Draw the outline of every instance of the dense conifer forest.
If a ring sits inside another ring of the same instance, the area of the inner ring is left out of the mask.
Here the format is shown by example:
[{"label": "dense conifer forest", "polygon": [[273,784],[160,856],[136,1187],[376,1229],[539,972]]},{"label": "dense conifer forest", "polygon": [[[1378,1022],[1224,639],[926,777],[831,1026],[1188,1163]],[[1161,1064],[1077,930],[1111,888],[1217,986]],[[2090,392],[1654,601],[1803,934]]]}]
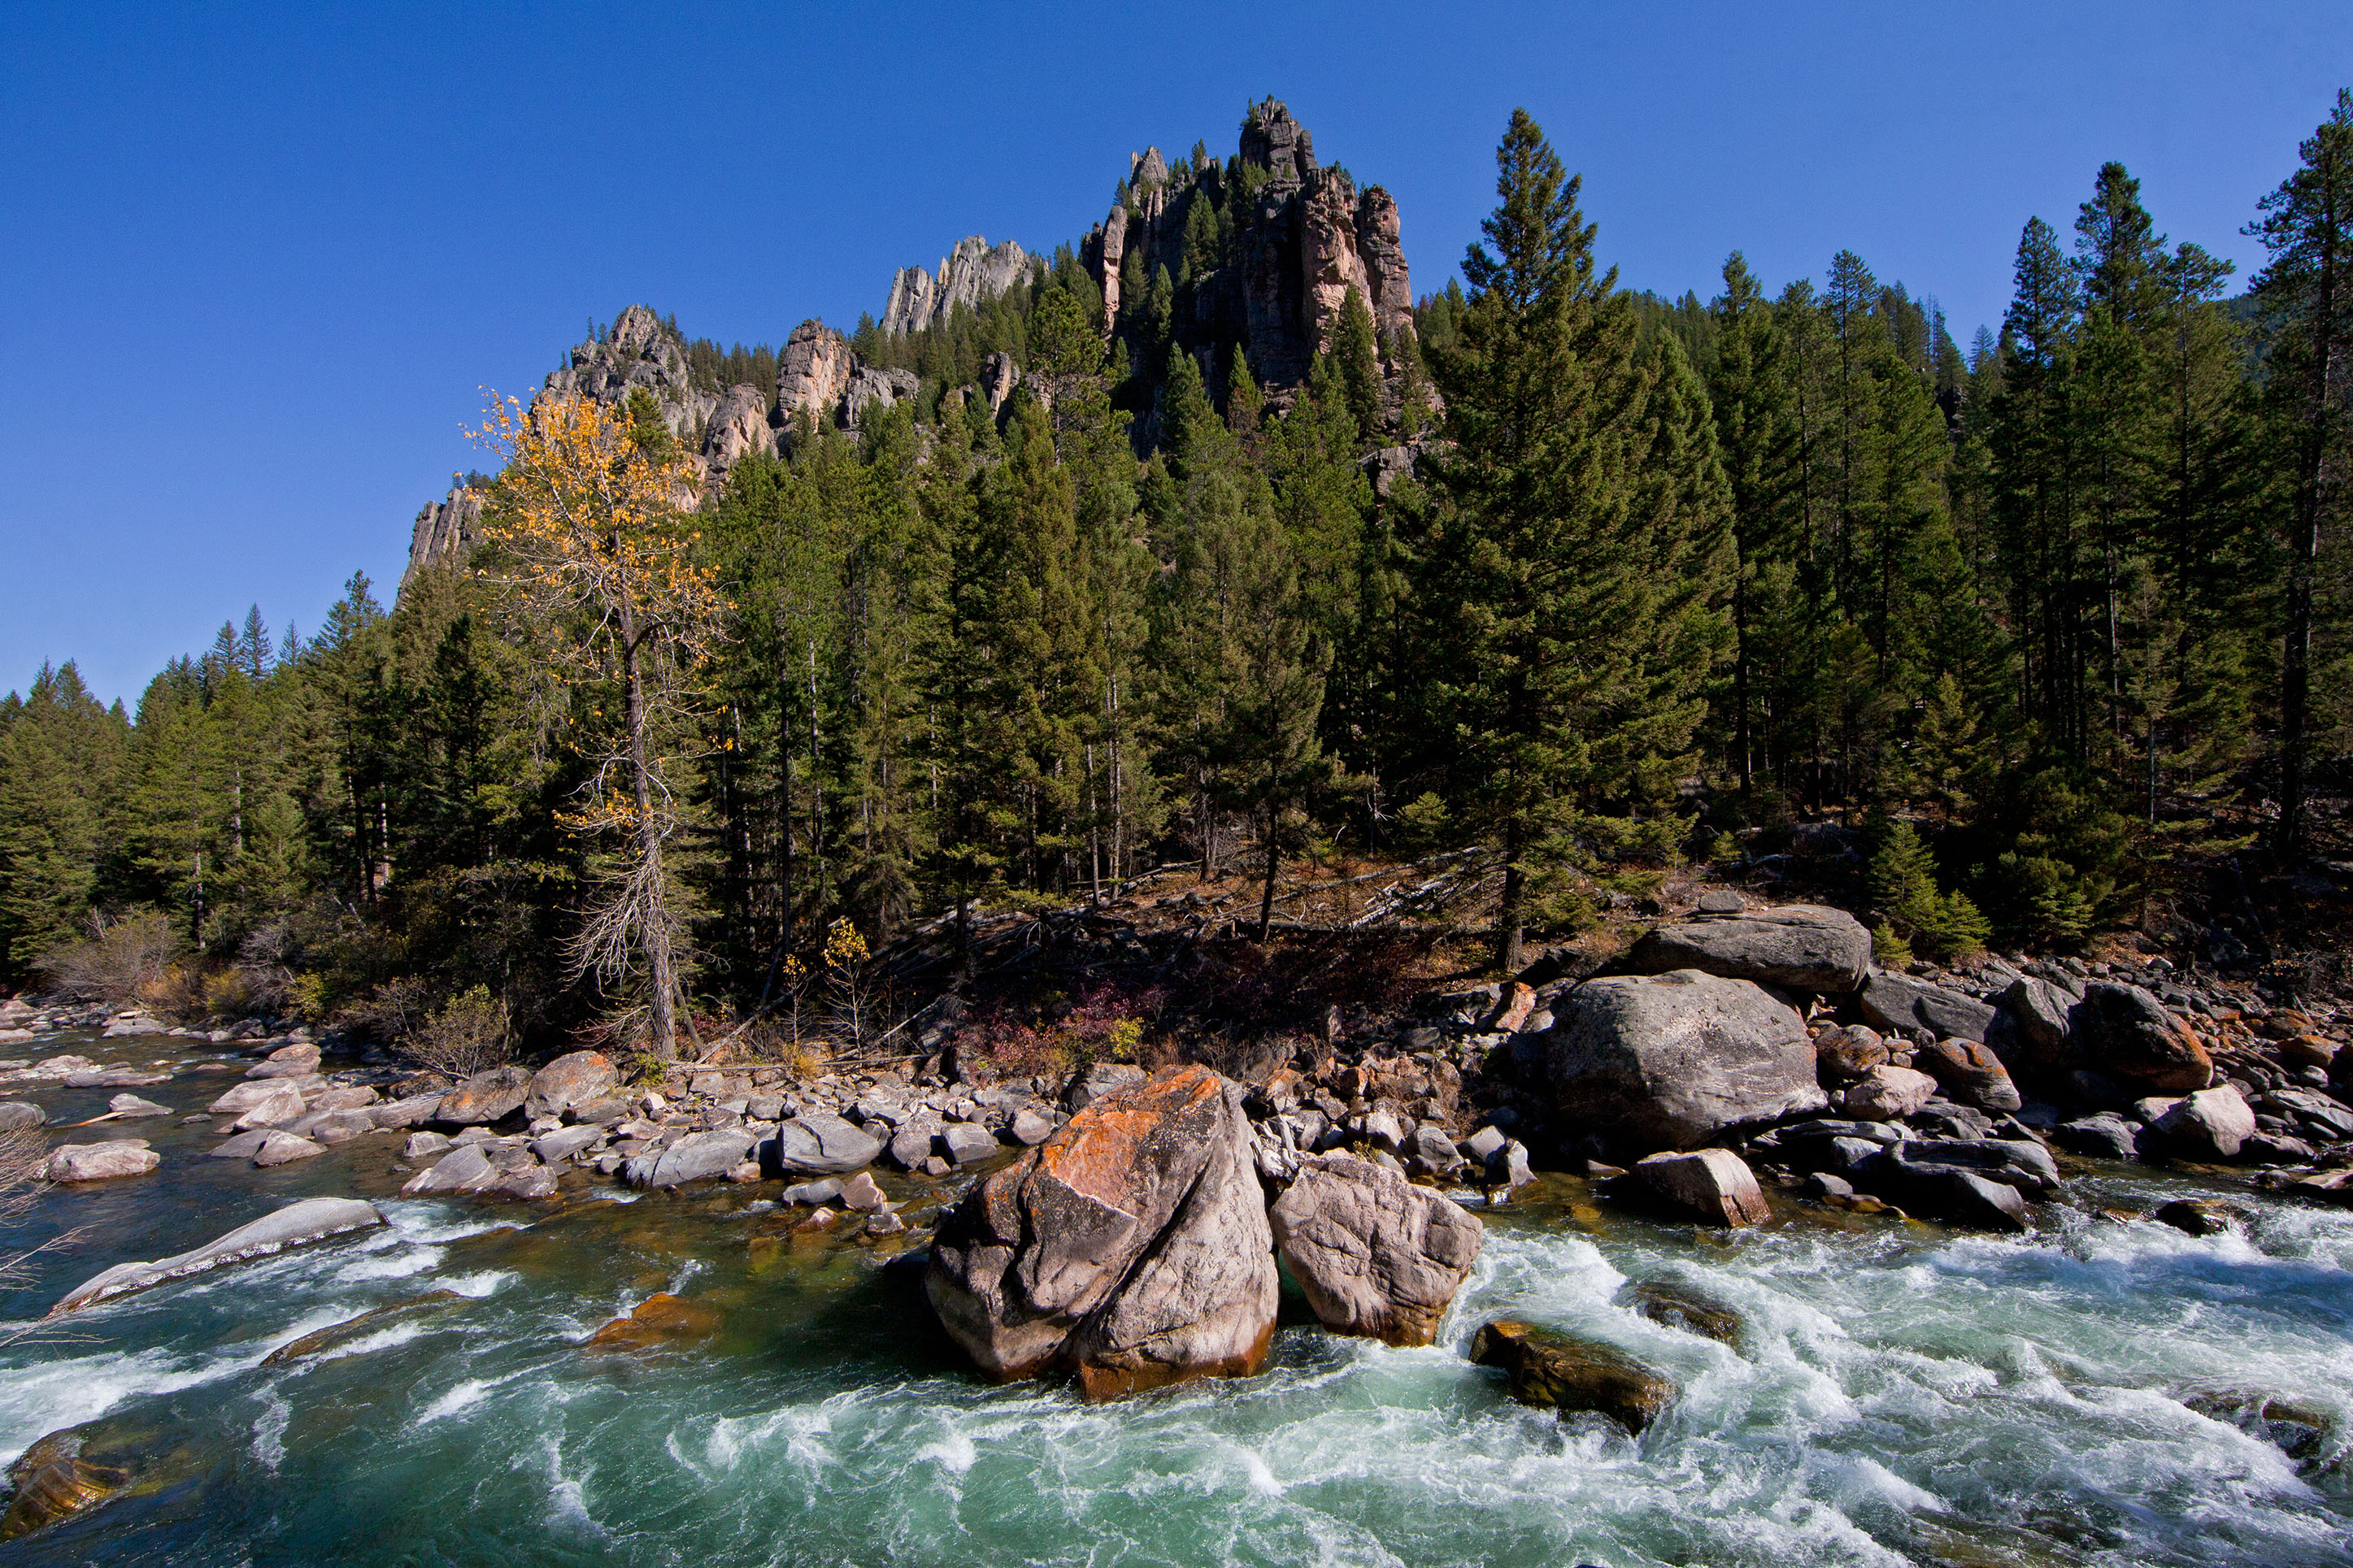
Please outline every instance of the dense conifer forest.
[{"label": "dense conifer forest", "polygon": [[[1107,342],[1103,290],[1065,248],[1020,286],[919,333],[852,339],[866,361],[916,373],[923,391],[846,434],[803,428],[783,456],[747,455],[696,510],[649,505],[607,530],[643,535],[596,584],[530,522],[567,494],[511,438],[482,494],[489,538],[470,559],[413,575],[395,602],[360,574],[316,629],[270,628],[254,613],[110,709],[62,662],[0,704],[0,985],[69,986],[132,965],[160,1005],[268,1009],[394,1037],[465,1013],[548,1039],[603,1020],[670,1046],[669,1016],[739,1017],[823,969],[828,934],[880,944],[920,920],[1080,902],[1172,861],[1258,887],[1261,932],[1287,864],[1476,851],[1497,871],[1482,942],[1508,968],[1676,864],[1763,865],[1825,821],[1866,836],[1852,888],[1888,950],[1950,959],[1989,942],[2059,951],[2133,926],[2227,963],[2296,942],[2295,913],[2337,899],[2348,720],[2346,491],[2353,356],[2353,97],[2343,97],[2247,212],[2268,260],[2252,278],[2164,228],[2122,165],[2088,170],[2080,208],[2024,226],[2006,317],[1963,349],[1936,310],[1850,251],[1778,288],[1731,255],[1714,300],[1663,300],[1620,285],[1560,159],[1524,115],[1497,149],[1497,203],[1460,275],[1385,339],[1356,299],[1302,385],[1278,389],[1177,342],[1191,272],[1125,279]],[[624,405],[571,458],[659,479],[677,457],[669,429]],[[699,385],[776,384],[775,349],[687,345]],[[1207,271],[1250,188],[1238,174],[1184,219]],[[999,410],[972,387],[995,353],[1024,372]]]}]

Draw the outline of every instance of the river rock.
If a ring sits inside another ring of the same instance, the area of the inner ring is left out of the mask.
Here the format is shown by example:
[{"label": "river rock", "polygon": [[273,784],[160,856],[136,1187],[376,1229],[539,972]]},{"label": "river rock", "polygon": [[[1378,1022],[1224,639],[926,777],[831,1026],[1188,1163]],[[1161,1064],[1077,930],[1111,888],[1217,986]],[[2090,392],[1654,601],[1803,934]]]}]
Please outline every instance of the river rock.
[{"label": "river rock", "polygon": [[238,1131],[287,1124],[299,1119],[307,1112],[301,1091],[293,1083],[282,1079],[270,1082],[266,1091],[231,1125]]},{"label": "river rock", "polygon": [[1729,1150],[1714,1148],[1684,1152],[1662,1152],[1637,1162],[1632,1172],[1654,1194],[1678,1208],[1694,1213],[1708,1223],[1737,1228],[1767,1223],[1772,1215],[1748,1164]]},{"label": "river rock", "polygon": [[648,1188],[674,1186],[693,1181],[724,1175],[752,1151],[759,1141],[754,1133],[737,1128],[719,1128],[692,1134],[660,1151],[645,1152],[628,1161],[623,1169],[623,1179],[631,1186]]},{"label": "river rock", "polygon": [[1872,946],[1869,931],[1845,911],[1820,906],[1791,905],[1701,916],[1688,921],[1660,926],[1642,937],[1627,956],[1624,966],[1635,973],[1653,975],[1683,969],[1808,992],[1843,993],[1855,990],[1870,963]]},{"label": "river rock", "polygon": [[1937,1083],[1930,1075],[1909,1068],[1883,1065],[1872,1068],[1862,1079],[1833,1097],[1838,1109],[1846,1116],[1868,1121],[1892,1121],[1916,1113],[1936,1093]]},{"label": "river rock", "polygon": [[46,1121],[46,1112],[37,1104],[26,1101],[0,1102],[0,1133],[41,1127]]},{"label": "river rock", "polygon": [[1090,1397],[1107,1397],[1196,1375],[1251,1374],[1264,1363],[1279,1300],[1271,1233],[1255,1173],[1240,1087],[1201,1067],[1187,1067],[1101,1094],[1042,1144],[982,1181],[939,1226],[925,1279],[926,1293],[944,1325],[983,1371],[1004,1381],[1034,1375],[1059,1364],[1073,1368]]},{"label": "river rock", "polygon": [[[258,1106],[282,1095],[291,1087],[274,1081],[249,1081],[237,1084],[211,1102],[207,1109],[211,1114],[241,1115]],[[300,1090],[296,1088],[293,1091],[296,1101],[300,1102]]]},{"label": "river rock", "polygon": [[273,1129],[265,1131],[251,1157],[253,1163],[257,1167],[268,1168],[317,1156],[324,1152],[324,1148],[320,1142],[282,1131]]},{"label": "river rock", "polygon": [[1649,976],[1614,976],[1588,982],[1554,1004],[1557,1021],[1544,1037],[1552,1091],[1563,1122],[1651,1150],[1695,1147],[1732,1126],[1826,1108],[1828,1101],[1816,1081],[1814,1049],[1796,1013],[1748,982],[1684,969]]},{"label": "river rock", "polygon": [[522,1107],[530,1118],[562,1114],[575,1107],[597,1100],[618,1085],[618,1070],[613,1060],[599,1051],[581,1050],[557,1057],[533,1075]]},{"label": "river rock", "polygon": [[[845,1175],[871,1163],[881,1152],[881,1142],[841,1117],[821,1112],[813,1112],[782,1121],[775,1137],[764,1146],[763,1164],[772,1163],[784,1174]],[[773,1162],[768,1158],[765,1150],[774,1150]]]},{"label": "river rock", "polygon": [[1016,1113],[1008,1128],[1016,1142],[1027,1147],[1038,1146],[1050,1137],[1056,1124],[1051,1118],[1035,1107],[1025,1106]]},{"label": "river rock", "polygon": [[2214,1199],[2174,1199],[2159,1205],[2151,1216],[2156,1220],[2191,1236],[2204,1237],[2226,1233],[2240,1215],[2229,1205]]},{"label": "river rock", "polygon": [[845,1190],[844,1184],[837,1178],[826,1177],[816,1181],[788,1185],[782,1194],[783,1201],[788,1204],[816,1206],[828,1204],[839,1198]]},{"label": "river rock", "polygon": [[402,1129],[420,1127],[432,1119],[443,1097],[436,1092],[407,1097],[388,1102],[369,1105],[366,1109],[373,1126],[381,1129]]},{"label": "river rock", "polygon": [[206,1151],[207,1157],[218,1159],[237,1159],[249,1160],[276,1130],[265,1128],[237,1133]]},{"label": "river rock", "polygon": [[2144,1091],[2185,1094],[2208,1088],[2213,1078],[2211,1059],[2201,1042],[2151,994],[2139,986],[2095,982],[2085,986],[2084,997],[2069,1011],[2073,1042],[2087,1065],[2100,1072],[2126,1080]]},{"label": "river rock", "polygon": [[856,1213],[870,1214],[882,1210],[887,1205],[887,1197],[870,1172],[861,1171],[840,1185],[839,1197],[845,1208]]},{"label": "river rock", "polygon": [[525,1200],[543,1199],[555,1195],[560,1181],[555,1171],[543,1164],[532,1163],[503,1172],[498,1179],[480,1190],[485,1196]]},{"label": "river rock", "polygon": [[494,1068],[470,1077],[442,1098],[432,1120],[460,1125],[481,1125],[496,1122],[522,1107],[532,1087],[534,1077],[527,1068],[512,1065]]},{"label": "river rock", "polygon": [[156,1169],[162,1162],[143,1140],[131,1139],[91,1143],[60,1145],[52,1152],[45,1170],[47,1180],[58,1183],[82,1183],[145,1174]]},{"label": "river rock", "polygon": [[278,1048],[244,1076],[249,1080],[305,1078],[317,1072],[321,1059],[321,1051],[315,1044],[297,1043]]},{"label": "river rock", "polygon": [[1073,1075],[1063,1090],[1062,1102],[1065,1110],[1073,1112],[1083,1109],[1103,1095],[1145,1081],[1146,1075],[1142,1067],[1115,1063],[1093,1063]]},{"label": "river rock", "polygon": [[63,1298],[52,1310],[53,1315],[103,1299],[235,1261],[273,1253],[290,1246],[384,1223],[382,1215],[370,1204],[357,1199],[314,1198],[297,1201],[188,1252],[158,1261],[120,1264],[99,1274]]},{"label": "river rock", "polygon": [[1471,1358],[1475,1363],[1504,1369],[1511,1396],[1524,1405],[1556,1408],[1565,1414],[1590,1412],[1609,1417],[1637,1436],[1666,1411],[1676,1394],[1674,1384],[1665,1374],[1606,1344],[1540,1329],[1522,1321],[1500,1321],[1482,1325],[1472,1342]]},{"label": "river rock", "polygon": [[504,1173],[495,1164],[481,1143],[456,1146],[434,1166],[417,1173],[401,1189],[404,1195],[429,1195],[445,1193],[478,1191],[497,1182]]},{"label": "river rock", "polygon": [[2063,1123],[2053,1131],[2054,1139],[2069,1152],[2088,1157],[2133,1162],[2140,1158],[2141,1130],[2134,1123],[2113,1112],[2103,1112],[2096,1115]]},{"label": "river rock", "polygon": [[1650,1321],[1706,1337],[1725,1344],[1737,1346],[1743,1321],[1737,1310],[1693,1287],[1675,1282],[1651,1280],[1630,1283],[1624,1292],[1637,1314]]},{"label": "river rock", "polygon": [[2021,975],[1997,999],[1999,1030],[1989,1032],[1989,1041],[2016,1058],[2023,1067],[2047,1074],[2068,1070],[2073,1066],[2070,1012],[2077,998],[2043,978]]},{"label": "river rock", "polygon": [[1274,1243],[1321,1322],[1335,1332],[1376,1338],[1398,1346],[1431,1344],[1439,1324],[1477,1256],[1484,1232],[1482,1222],[1440,1194],[1411,1184],[1393,1171],[1345,1153],[1303,1160],[1293,1183],[1269,1211]]},{"label": "river rock", "polygon": [[2245,1141],[2257,1131],[2254,1114],[2235,1088],[2226,1085],[2190,1093],[2158,1117],[2153,1124],[2176,1152],[2191,1158],[2230,1160],[2238,1156]]},{"label": "river rock", "polygon": [[601,1142],[605,1135],[604,1128],[594,1125],[566,1127],[536,1139],[531,1146],[534,1154],[548,1164],[554,1164]]},{"label": "river rock", "polygon": [[1862,983],[1857,1000],[1865,1019],[1877,1030],[1906,1036],[1923,1027],[1938,1038],[1956,1038],[1982,1045],[1996,1011],[1992,1006],[1962,994],[1907,975],[1874,971]]},{"label": "river rock", "polygon": [[109,1114],[121,1120],[132,1120],[168,1116],[172,1114],[170,1108],[130,1093],[123,1093],[112,1097],[109,1102]]},{"label": "river rock", "polygon": [[1937,1081],[1950,1099],[1962,1104],[1990,1111],[2013,1111],[2021,1109],[2024,1101],[2006,1068],[1994,1051],[1983,1044],[1951,1037],[1920,1047],[1915,1059]]},{"label": "river rock", "polygon": [[2017,1232],[2031,1228],[2026,1201],[2016,1187],[1976,1171],[1947,1163],[1907,1158],[1905,1145],[1884,1151],[1869,1162],[1863,1177],[1869,1187],[1914,1215],[1967,1227]]},{"label": "river rock", "polygon": [[988,1158],[998,1152],[998,1141],[983,1125],[970,1122],[954,1122],[947,1125],[941,1133],[941,1142],[949,1159],[955,1163],[963,1164]]}]

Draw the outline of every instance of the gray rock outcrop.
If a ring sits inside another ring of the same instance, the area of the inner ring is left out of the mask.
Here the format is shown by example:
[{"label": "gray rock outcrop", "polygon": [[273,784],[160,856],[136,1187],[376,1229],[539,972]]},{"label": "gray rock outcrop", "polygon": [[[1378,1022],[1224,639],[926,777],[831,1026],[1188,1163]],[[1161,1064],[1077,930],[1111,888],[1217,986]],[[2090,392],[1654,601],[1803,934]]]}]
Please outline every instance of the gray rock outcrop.
[{"label": "gray rock outcrop", "polygon": [[931,274],[917,267],[903,268],[894,276],[880,324],[885,334],[903,335],[944,324],[957,303],[975,310],[1018,284],[1027,284],[1039,264],[1016,242],[1008,240],[991,247],[981,236],[970,236],[959,241]]},{"label": "gray rock outcrop", "polygon": [[1304,1160],[1290,1186],[1269,1210],[1274,1243],[1321,1322],[1336,1332],[1376,1338],[1398,1345],[1428,1345],[1477,1256],[1485,1228],[1478,1219],[1441,1194],[1412,1184],[1392,1169],[1343,1153]]},{"label": "gray rock outcrop", "polygon": [[618,1069],[610,1058],[596,1050],[580,1050],[559,1056],[537,1070],[532,1077],[522,1109],[533,1119],[560,1114],[576,1106],[593,1102],[612,1089],[618,1081]]},{"label": "gray rock outcrop", "polygon": [[782,1173],[804,1175],[845,1175],[871,1163],[882,1152],[882,1142],[843,1118],[815,1111],[783,1121],[765,1148],[773,1153],[772,1163]]},{"label": "gray rock outcrop", "polygon": [[1655,975],[1607,977],[1588,982],[1554,1003],[1556,1022],[1543,1038],[1552,1093],[1564,1125],[1649,1151],[1686,1149],[1705,1143],[1725,1129],[1828,1106],[1816,1079],[1814,1049],[1796,1013],[1750,983],[1685,969]]},{"label": "gray rock outcrop", "polygon": [[1627,955],[1625,967],[1638,973],[1660,973],[1683,968],[1809,993],[1852,992],[1862,982],[1871,959],[1871,933],[1847,912],[1821,906],[1790,905],[1700,917],[1658,927],[1644,936]]},{"label": "gray rock outcrop", "polygon": [[522,1108],[533,1084],[533,1075],[529,1069],[516,1066],[502,1066],[472,1075],[442,1098],[433,1119],[459,1125],[478,1125],[494,1122]]},{"label": "gray rock outcrop", "polygon": [[1862,980],[1857,1000],[1862,1015],[1875,1029],[1907,1037],[1923,1028],[1937,1038],[1954,1038],[1983,1045],[1996,1008],[1970,997],[1910,976],[1874,970]]}]

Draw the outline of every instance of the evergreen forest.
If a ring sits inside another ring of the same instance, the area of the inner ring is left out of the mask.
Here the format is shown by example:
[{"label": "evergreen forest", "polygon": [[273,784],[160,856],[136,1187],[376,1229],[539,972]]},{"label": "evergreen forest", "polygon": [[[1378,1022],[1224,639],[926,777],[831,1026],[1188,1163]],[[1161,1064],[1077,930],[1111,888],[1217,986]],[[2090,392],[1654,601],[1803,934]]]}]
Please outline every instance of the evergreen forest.
[{"label": "evergreen forest", "polygon": [[[1844,249],[1817,277],[1776,284],[1730,255],[1714,299],[1663,300],[1621,285],[1560,157],[1524,113],[1497,147],[1494,208],[1451,282],[1384,342],[1356,299],[1303,383],[1278,387],[1173,342],[1182,277],[1133,279],[1106,336],[1103,291],[1065,249],[1018,287],[912,337],[852,339],[866,360],[918,372],[922,395],[736,463],[697,509],[667,504],[677,442],[643,402],[487,426],[482,546],[386,594],[361,574],[311,632],[246,616],[110,708],[60,662],[0,703],[0,987],[70,988],[96,960],[134,963],[157,1005],[273,1012],[395,1037],[470,1007],[525,1039],[616,1030],[661,1053],[788,995],[851,942],[879,948],[915,925],[1085,903],[1172,863],[1251,891],[1237,940],[1271,940],[1280,882],[1301,863],[1481,857],[1495,873],[1473,937],[1478,963],[1510,972],[1678,865],[1768,868],[1829,824],[1865,847],[1844,875],[1886,952],[1952,962],[1991,944],[2050,952],[2135,928],[2226,963],[2286,952],[2342,894],[2353,623],[2344,528],[2353,408],[2353,96],[2343,95],[2246,213],[2266,260],[2251,277],[2165,228],[2123,165],[2089,170],[2078,209],[2024,225],[2006,316],[1962,347],[1934,307]],[[776,351],[689,344],[697,384],[775,383]],[[968,385],[1000,351],[1024,373],[999,409]],[[593,492],[612,509],[580,542],[548,521]],[[1214,251],[1222,208],[1189,220]]]}]

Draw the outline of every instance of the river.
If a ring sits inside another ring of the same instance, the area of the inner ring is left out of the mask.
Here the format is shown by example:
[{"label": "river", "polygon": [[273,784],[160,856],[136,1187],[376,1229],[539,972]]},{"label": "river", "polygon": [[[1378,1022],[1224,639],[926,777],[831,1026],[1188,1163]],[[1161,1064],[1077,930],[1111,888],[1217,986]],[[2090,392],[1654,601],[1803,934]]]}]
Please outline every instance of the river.
[{"label": "river", "polygon": [[[44,1254],[0,1313],[26,1321],[103,1266],[180,1251],[301,1195],[375,1197],[389,1226],[158,1287],[60,1320],[71,1339],[20,1340],[0,1351],[0,1459],[57,1428],[82,1425],[91,1457],[132,1477],[108,1504],[0,1548],[0,1563],[50,1564],[2352,1564],[2353,1482],[2335,1461],[2353,1431],[2353,1215],[2242,1195],[2252,1224],[2213,1238],[2094,1216],[2193,1189],[2158,1172],[2081,1165],[2035,1237],[2000,1239],[1783,1206],[1780,1224],[1730,1237],[1649,1223],[1596,1204],[1581,1181],[1546,1176],[1531,1198],[1488,1212],[1485,1250],[1435,1348],[1401,1351],[1324,1335],[1292,1295],[1265,1373],[1092,1406],[1064,1388],[987,1386],[964,1372],[912,1289],[862,1241],[802,1241],[759,1187],[639,1196],[590,1187],[557,1205],[400,1200],[390,1133],[270,1172],[198,1157],[215,1135],[160,1119],[128,1124],[164,1156],[156,1174],[46,1194],[25,1236],[81,1228],[78,1246]],[[1515,1405],[1461,1351],[1481,1322],[1505,1314],[1603,1337],[1674,1374],[1683,1396],[1641,1440]],[[1640,1279],[1695,1284],[1745,1316],[1737,1350],[1636,1317],[1618,1298]],[[2285,1396],[2324,1418],[2329,1435],[2304,1459],[2185,1400]],[[33,1048],[192,1068],[220,1047],[67,1035]],[[596,1329],[659,1291],[685,1302],[639,1343],[588,1346]],[[140,1094],[194,1111],[235,1079],[186,1071]],[[102,1111],[109,1090],[35,1090],[55,1124]],[[955,1184],[886,1181],[921,1223]]]}]

